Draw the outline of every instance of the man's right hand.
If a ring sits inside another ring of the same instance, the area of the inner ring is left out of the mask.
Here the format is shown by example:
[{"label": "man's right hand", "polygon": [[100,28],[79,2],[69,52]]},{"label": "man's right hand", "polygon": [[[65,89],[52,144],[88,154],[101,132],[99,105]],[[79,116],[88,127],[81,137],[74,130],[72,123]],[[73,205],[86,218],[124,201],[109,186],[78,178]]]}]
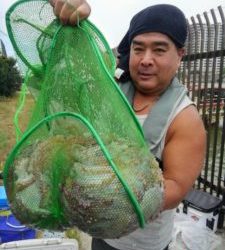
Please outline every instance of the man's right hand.
[{"label": "man's right hand", "polygon": [[72,25],[76,25],[78,21],[86,18],[90,15],[91,11],[90,5],[84,0],[49,0],[50,4],[53,6],[53,10],[56,16],[60,19],[61,23],[65,25],[67,24]]}]

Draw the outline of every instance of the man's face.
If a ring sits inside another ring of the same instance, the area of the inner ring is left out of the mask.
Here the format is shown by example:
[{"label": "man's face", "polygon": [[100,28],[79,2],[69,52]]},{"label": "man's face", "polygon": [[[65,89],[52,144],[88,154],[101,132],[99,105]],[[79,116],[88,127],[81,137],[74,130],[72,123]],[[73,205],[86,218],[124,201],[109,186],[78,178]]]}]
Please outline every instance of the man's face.
[{"label": "man's face", "polygon": [[129,68],[131,77],[139,91],[146,94],[160,94],[170,83],[180,65],[181,60],[184,53],[184,49],[177,49],[175,45],[169,37],[161,33],[150,32],[138,35],[133,39],[131,44],[130,53]]}]

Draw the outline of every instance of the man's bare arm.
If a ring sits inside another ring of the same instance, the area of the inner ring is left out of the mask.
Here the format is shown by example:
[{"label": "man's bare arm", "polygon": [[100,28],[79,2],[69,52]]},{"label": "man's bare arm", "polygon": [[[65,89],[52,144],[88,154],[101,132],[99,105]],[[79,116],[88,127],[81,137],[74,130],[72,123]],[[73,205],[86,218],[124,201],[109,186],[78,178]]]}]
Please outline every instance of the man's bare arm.
[{"label": "man's bare arm", "polygon": [[165,198],[164,209],[171,209],[176,207],[184,197],[190,189],[194,183],[200,172],[202,168],[205,156],[206,140],[206,133],[201,119],[195,107],[194,106],[190,106],[185,109],[176,117],[174,121],[169,128],[166,140],[166,143],[163,155],[164,170],[163,174],[165,181]]}]

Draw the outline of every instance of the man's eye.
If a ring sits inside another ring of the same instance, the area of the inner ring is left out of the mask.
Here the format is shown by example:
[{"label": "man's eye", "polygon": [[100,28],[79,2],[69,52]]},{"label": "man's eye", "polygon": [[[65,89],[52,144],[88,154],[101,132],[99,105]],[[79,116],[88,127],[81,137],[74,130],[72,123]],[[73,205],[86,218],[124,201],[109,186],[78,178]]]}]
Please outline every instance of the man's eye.
[{"label": "man's eye", "polygon": [[134,50],[136,52],[140,52],[144,50],[140,47],[135,47]]},{"label": "man's eye", "polygon": [[163,53],[167,51],[166,50],[162,48],[157,48],[156,47],[155,52],[159,53]]}]

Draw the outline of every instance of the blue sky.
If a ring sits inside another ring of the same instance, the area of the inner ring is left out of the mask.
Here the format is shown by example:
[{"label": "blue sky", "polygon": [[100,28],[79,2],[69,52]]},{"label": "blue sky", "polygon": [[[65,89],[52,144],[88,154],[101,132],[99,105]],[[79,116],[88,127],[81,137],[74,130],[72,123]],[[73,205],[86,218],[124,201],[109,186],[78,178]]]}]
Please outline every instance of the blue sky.
[{"label": "blue sky", "polygon": [[[116,46],[125,33],[129,25],[129,21],[134,14],[145,7],[156,4],[161,3],[167,3],[175,5],[181,9],[185,14],[189,18],[198,14],[201,14],[205,11],[209,12],[212,8],[216,9],[220,5],[225,9],[225,0],[163,0],[165,1],[157,0],[93,0],[88,0],[92,7],[92,13],[90,19],[102,32],[106,38],[110,45],[112,47]],[[9,6],[17,0],[0,0],[0,30],[6,32],[4,19],[5,13]]]}]

